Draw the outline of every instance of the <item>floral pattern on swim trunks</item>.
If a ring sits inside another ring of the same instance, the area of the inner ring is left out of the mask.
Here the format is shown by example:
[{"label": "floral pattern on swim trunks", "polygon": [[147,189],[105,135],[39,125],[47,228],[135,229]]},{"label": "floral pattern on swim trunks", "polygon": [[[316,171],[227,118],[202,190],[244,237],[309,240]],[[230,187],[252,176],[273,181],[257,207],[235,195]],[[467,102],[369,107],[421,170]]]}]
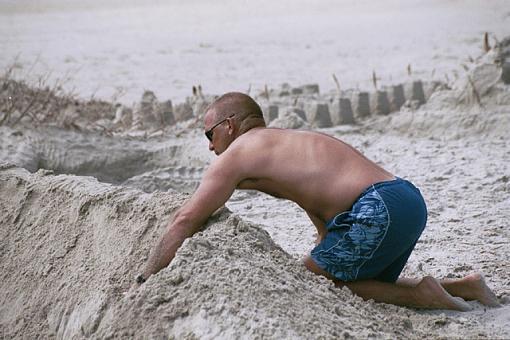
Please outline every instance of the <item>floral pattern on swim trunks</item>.
[{"label": "floral pattern on swim trunks", "polygon": [[355,202],[351,211],[342,213],[333,218],[327,226],[328,233],[324,239],[317,247],[312,250],[311,256],[317,264],[331,274],[340,280],[345,281],[353,281],[357,279],[360,268],[370,259],[378,248],[385,236],[389,225],[389,215],[384,202],[377,190],[373,189],[368,192]]}]

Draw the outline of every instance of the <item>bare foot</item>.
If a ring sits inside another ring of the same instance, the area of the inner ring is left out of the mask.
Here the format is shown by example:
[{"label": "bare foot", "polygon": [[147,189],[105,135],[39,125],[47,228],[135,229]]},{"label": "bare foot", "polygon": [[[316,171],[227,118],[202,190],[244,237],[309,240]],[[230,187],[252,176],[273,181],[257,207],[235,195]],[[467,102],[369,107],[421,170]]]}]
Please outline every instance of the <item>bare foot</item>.
[{"label": "bare foot", "polygon": [[449,309],[463,311],[468,311],[472,309],[470,305],[460,297],[453,297],[442,287],[438,280],[430,276],[425,276],[416,287],[417,291],[416,293],[417,307],[435,309]]},{"label": "bare foot", "polygon": [[493,307],[499,307],[501,306],[496,296],[492,291],[487,285],[482,275],[478,273],[474,273],[467,276],[462,279],[463,282],[465,282],[466,288],[473,300],[477,300],[481,303],[488,306]]}]

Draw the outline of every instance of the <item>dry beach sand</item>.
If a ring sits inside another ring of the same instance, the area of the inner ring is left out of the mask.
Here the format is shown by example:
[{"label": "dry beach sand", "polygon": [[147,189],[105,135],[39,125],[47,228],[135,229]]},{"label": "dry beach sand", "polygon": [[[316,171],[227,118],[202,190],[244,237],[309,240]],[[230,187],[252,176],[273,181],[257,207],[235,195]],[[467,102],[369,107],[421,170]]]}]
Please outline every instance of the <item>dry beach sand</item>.
[{"label": "dry beach sand", "polygon": [[[184,5],[159,2],[151,6],[132,0],[120,7],[120,1],[84,1],[78,5],[62,0],[41,3],[27,0],[0,2],[0,66],[9,69],[18,54],[11,74],[0,76],[0,286],[0,338],[275,338],[510,338],[510,330],[510,114],[510,86],[502,81],[502,67],[495,64],[499,50],[483,51],[483,33],[488,30],[490,45],[510,34],[510,8],[504,1],[478,2],[412,2],[380,1],[377,5],[363,1],[276,3],[211,5],[197,0]],[[457,278],[480,271],[503,305],[492,309],[471,301],[472,311],[419,310],[365,301],[306,271],[299,260],[313,245],[314,229],[303,210],[291,203],[251,191],[238,192],[209,220],[203,230],[185,242],[170,265],[134,291],[129,289],[174,211],[189,197],[214,155],[208,151],[201,124],[204,105],[225,90],[249,90],[263,108],[271,126],[318,130],[343,139],[396,175],[411,179],[422,191],[429,207],[428,225],[402,275],[413,277]],[[365,91],[370,94],[369,115],[362,113],[360,97]],[[406,102],[396,106],[395,85],[401,84]],[[52,85],[74,68],[81,66],[60,88]],[[371,82],[372,69],[377,69],[377,92]],[[204,90],[192,95],[190,86],[199,84]],[[340,91],[331,79],[332,72],[340,79]],[[112,97],[122,87],[123,96],[112,101]],[[389,115],[384,108],[383,93],[387,95]],[[52,70],[41,87],[40,76]],[[230,19],[222,10],[231,6]]]}]

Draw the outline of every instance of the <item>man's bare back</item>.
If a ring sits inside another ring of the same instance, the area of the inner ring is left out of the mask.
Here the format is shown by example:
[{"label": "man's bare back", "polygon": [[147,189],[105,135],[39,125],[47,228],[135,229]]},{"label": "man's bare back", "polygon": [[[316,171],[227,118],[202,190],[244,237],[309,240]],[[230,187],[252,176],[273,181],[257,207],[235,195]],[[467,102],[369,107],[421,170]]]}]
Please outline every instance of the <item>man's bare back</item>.
[{"label": "man's bare back", "polygon": [[375,183],[394,179],[393,175],[371,161],[349,145],[330,136],[314,132],[267,128],[255,128],[237,138],[231,145],[215,162],[218,167],[246,168],[241,180],[237,185],[237,189],[255,189],[277,197],[287,199],[296,203],[308,213],[325,222],[340,212],[346,211],[366,188]]},{"label": "man's bare back", "polygon": [[170,263],[184,240],[199,230],[211,215],[229,199],[235,189],[253,189],[295,202],[305,210],[318,231],[318,244],[304,261],[305,266],[314,273],[328,277],[341,286],[346,285],[355,293],[366,299],[408,306],[468,310],[472,308],[463,300],[477,300],[489,306],[499,306],[497,299],[478,273],[461,279],[439,281],[431,277],[416,280],[397,278],[425,225],[426,217],[425,204],[418,189],[409,182],[397,178],[342,141],[321,133],[266,128],[260,108],[249,96],[241,93],[227,93],[209,106],[204,117],[205,133],[209,141],[209,149],[219,156],[206,171],[196,192],[178,211],[153,250],[143,274],[136,279],[140,284]]}]

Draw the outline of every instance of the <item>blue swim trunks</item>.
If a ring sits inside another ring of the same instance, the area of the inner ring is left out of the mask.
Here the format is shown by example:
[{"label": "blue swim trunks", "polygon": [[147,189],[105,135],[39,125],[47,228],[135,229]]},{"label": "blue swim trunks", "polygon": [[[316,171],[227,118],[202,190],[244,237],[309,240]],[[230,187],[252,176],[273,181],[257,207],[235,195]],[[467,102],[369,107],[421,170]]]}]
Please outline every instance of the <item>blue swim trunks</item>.
[{"label": "blue swim trunks", "polygon": [[420,192],[413,184],[406,180],[400,178],[375,184],[366,189],[357,199],[350,210],[337,215],[326,224],[327,233],[321,242],[311,252],[311,257],[318,266],[341,281],[351,281],[367,279],[373,279],[386,282],[395,282],[403,269],[417,241],[426,225],[427,215],[426,205]]}]

